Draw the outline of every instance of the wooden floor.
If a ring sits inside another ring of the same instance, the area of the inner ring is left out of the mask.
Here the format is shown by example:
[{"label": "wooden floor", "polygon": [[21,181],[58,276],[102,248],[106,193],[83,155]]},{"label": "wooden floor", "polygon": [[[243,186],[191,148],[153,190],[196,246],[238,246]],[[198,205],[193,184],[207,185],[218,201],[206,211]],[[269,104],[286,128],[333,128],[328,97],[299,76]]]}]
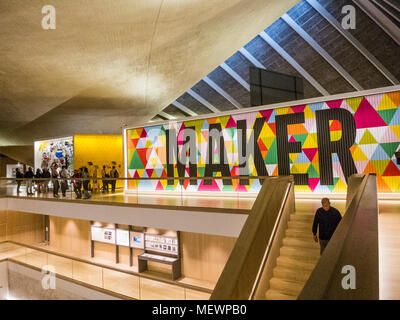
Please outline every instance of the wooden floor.
[{"label": "wooden floor", "polygon": [[[155,192],[150,194],[146,193],[129,193],[119,190],[114,193],[94,193],[88,201],[92,201],[110,203],[138,204],[147,205],[192,207],[215,208],[250,210],[256,198],[257,194],[251,195],[236,193],[233,197],[232,195],[226,196],[221,195],[213,196],[206,194],[202,195],[199,191],[199,196],[191,194],[180,193],[172,194],[164,194]],[[24,197],[46,199],[54,199],[52,192],[45,194],[41,193],[32,195],[27,195],[25,186],[21,186],[19,195],[17,194],[16,185],[3,185],[2,192],[2,196]],[[71,190],[66,192],[66,197],[62,197],[61,190],[59,193],[59,200],[76,200],[75,194]]]}]

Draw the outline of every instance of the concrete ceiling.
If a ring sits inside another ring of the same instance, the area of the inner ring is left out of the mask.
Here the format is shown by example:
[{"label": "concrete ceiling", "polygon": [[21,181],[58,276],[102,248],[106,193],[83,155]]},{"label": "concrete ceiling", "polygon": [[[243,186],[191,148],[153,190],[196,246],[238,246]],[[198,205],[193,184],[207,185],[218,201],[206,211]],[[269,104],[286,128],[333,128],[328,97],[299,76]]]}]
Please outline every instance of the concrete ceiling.
[{"label": "concrete ceiling", "polygon": [[0,140],[1,152],[7,154],[7,146],[32,145],[33,140],[83,133],[95,133],[104,134],[121,133],[121,126],[143,125],[224,61],[256,35],[296,4],[297,0],[98,0],[51,0],[51,4],[56,8],[57,20],[57,30],[43,30],[41,26],[43,1],[33,0],[1,0],[0,5]]}]

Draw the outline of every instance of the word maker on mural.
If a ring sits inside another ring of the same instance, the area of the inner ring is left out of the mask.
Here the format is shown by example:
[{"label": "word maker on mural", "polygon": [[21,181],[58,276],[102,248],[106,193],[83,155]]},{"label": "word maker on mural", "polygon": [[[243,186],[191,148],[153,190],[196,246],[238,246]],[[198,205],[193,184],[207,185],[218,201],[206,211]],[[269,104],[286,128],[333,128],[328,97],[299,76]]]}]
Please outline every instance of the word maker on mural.
[{"label": "word maker on mural", "polygon": [[[333,185],[333,177],[332,155],[336,153],[346,179],[357,171],[350,149],[356,140],[356,124],[352,113],[344,109],[336,108],[316,111],[316,124],[320,174],[320,185]],[[166,149],[167,171],[168,177],[174,177],[175,167],[179,177],[184,177],[187,171],[190,177],[197,177],[197,170],[198,148],[195,128],[188,126],[178,132],[174,129],[166,130]],[[246,119],[236,121],[236,132],[239,174],[241,176],[250,176],[250,163],[254,164],[258,176],[269,176],[260,147],[259,138],[263,128],[267,125],[265,117],[255,118],[253,127],[249,130]],[[303,124],[305,120],[304,112],[303,112],[275,116],[278,175],[287,175],[294,174],[296,185],[308,185],[308,173],[291,173],[290,166],[290,154],[299,154],[303,152],[301,142],[289,138],[288,129],[289,125]],[[225,137],[227,133],[221,130],[221,123],[214,123],[209,125],[204,177],[214,177],[216,172],[226,177],[232,176],[226,150]],[[341,137],[336,140],[331,139],[330,123],[337,120],[341,126]],[[250,182],[245,179],[240,179],[240,185],[246,185]],[[223,180],[223,185],[232,185],[232,180]],[[197,185],[197,180],[191,180],[191,185]],[[206,180],[203,184],[212,184],[211,180]],[[172,179],[168,184],[175,184]]]}]

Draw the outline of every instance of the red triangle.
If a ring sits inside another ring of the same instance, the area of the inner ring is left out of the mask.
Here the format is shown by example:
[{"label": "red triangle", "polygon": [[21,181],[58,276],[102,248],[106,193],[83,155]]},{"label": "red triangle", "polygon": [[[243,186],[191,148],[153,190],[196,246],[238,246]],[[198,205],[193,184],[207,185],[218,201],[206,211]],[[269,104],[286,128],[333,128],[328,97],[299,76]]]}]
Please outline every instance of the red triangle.
[{"label": "red triangle", "polygon": [[136,170],[133,177],[136,178],[140,178],[138,171]]},{"label": "red triangle", "polygon": [[292,135],[289,140],[290,143],[295,142],[297,141],[295,139]]},{"label": "red triangle", "polygon": [[154,169],[146,169],[147,174],[149,178],[151,177],[153,172],[154,172]]},{"label": "red triangle", "polygon": [[144,167],[146,167],[148,160],[150,157],[150,156],[152,149],[148,148],[143,148],[145,149],[136,149],[137,152]]},{"label": "red triangle", "polygon": [[259,147],[260,151],[268,151],[268,149],[265,145],[261,139],[259,139],[258,142]]},{"label": "red triangle", "polygon": [[294,113],[299,113],[304,112],[304,110],[306,106],[307,105],[302,105],[298,106],[295,106],[290,109],[292,109]]},{"label": "red triangle", "polygon": [[378,127],[387,126],[387,125],[377,112],[370,104],[367,99],[363,98],[363,99],[358,108],[354,116],[354,117],[356,124],[357,129],[365,128]]},{"label": "red triangle", "polygon": [[318,148],[307,148],[302,150],[310,161],[312,161],[314,158],[318,150]]},{"label": "red triangle", "polygon": [[273,132],[276,137],[276,127],[275,123],[268,123],[268,125]]},{"label": "red triangle", "polygon": [[331,125],[330,127],[330,131],[341,131],[342,129],[342,127],[340,121],[336,120],[333,120]]},{"label": "red triangle", "polygon": [[146,138],[147,137],[147,133],[145,129],[143,129],[141,134],[140,137],[141,138]]},{"label": "red triangle", "polygon": [[341,104],[342,104],[343,100],[336,100],[332,101],[326,102],[329,107],[329,108],[333,109],[336,108],[340,108]]},{"label": "red triangle", "polygon": [[228,121],[225,127],[225,128],[229,128],[236,127],[237,125],[232,116],[231,116]]},{"label": "red triangle", "polygon": [[261,116],[266,118],[265,121],[268,122],[270,118],[273,111],[273,109],[268,110],[260,111],[260,114],[263,115]]},{"label": "red triangle", "polygon": [[158,181],[156,188],[156,190],[160,190],[160,191],[164,190],[163,185],[162,187],[161,181]]},{"label": "red triangle", "polygon": [[400,176],[400,171],[396,165],[395,165],[393,161],[390,161],[383,174],[383,176]]}]

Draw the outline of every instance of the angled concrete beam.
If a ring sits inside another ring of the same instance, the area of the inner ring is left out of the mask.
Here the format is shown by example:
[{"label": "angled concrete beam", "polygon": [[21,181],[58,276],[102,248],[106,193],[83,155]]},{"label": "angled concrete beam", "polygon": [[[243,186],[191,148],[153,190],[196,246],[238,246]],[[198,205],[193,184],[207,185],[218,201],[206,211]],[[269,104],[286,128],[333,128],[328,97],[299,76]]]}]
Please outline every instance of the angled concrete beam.
[{"label": "angled concrete beam", "polygon": [[162,111],[157,114],[167,119],[168,120],[174,120],[177,118],[173,116],[168,114],[163,111]]},{"label": "angled concrete beam", "polygon": [[186,92],[190,95],[195,99],[206,107],[211,111],[215,113],[217,113],[221,112],[210,103],[198,94],[191,89],[190,89]]},{"label": "angled concrete beam", "polygon": [[320,83],[302,67],[276,42],[268,35],[263,31],[258,35],[277,52],[294,68],[298,71],[303,78],[304,78],[316,88],[322,95],[326,96],[330,95],[328,91],[319,84]]},{"label": "angled concrete beam", "polygon": [[247,91],[250,91],[250,85],[238,74],[230,67],[225,63],[222,63],[220,66],[224,71],[228,73],[231,77],[244,87]]},{"label": "angled concrete beam", "polygon": [[333,57],[314,40],[306,31],[291,18],[288,14],[284,14],[281,18],[297,33],[316,51],[339,73],[342,77],[358,91],[362,91],[363,87],[341,66]]},{"label": "angled concrete beam", "polygon": [[190,115],[191,116],[197,116],[198,114],[194,112],[190,109],[177,101],[175,101],[171,103],[173,105],[177,108],[186,113]]},{"label": "angled concrete beam", "polygon": [[318,1],[314,0],[305,0],[318,12],[349,41],[370,63],[374,65],[376,69],[377,69],[394,85],[399,85],[400,83],[394,75],[390,73],[388,69],[384,67],[382,63],[365,48],[350,32],[342,28],[341,24],[323,7],[319,3]]},{"label": "angled concrete beam", "polygon": [[[390,10],[386,7],[382,3],[375,0],[373,0],[376,5],[378,6],[394,19],[399,23],[400,23],[400,18]],[[385,0],[381,0],[388,5],[393,11],[393,9],[400,12],[399,9],[389,2]]]},{"label": "angled concrete beam", "polygon": [[241,109],[243,106],[232,97],[224,90],[220,87],[213,81],[207,76],[202,80],[205,82],[213,89],[216,91],[226,99],[233,105],[238,109]]},{"label": "angled concrete beam", "polygon": [[249,52],[244,48],[241,48],[239,51],[246,59],[252,63],[255,67],[265,69],[265,66],[260,62]]}]

